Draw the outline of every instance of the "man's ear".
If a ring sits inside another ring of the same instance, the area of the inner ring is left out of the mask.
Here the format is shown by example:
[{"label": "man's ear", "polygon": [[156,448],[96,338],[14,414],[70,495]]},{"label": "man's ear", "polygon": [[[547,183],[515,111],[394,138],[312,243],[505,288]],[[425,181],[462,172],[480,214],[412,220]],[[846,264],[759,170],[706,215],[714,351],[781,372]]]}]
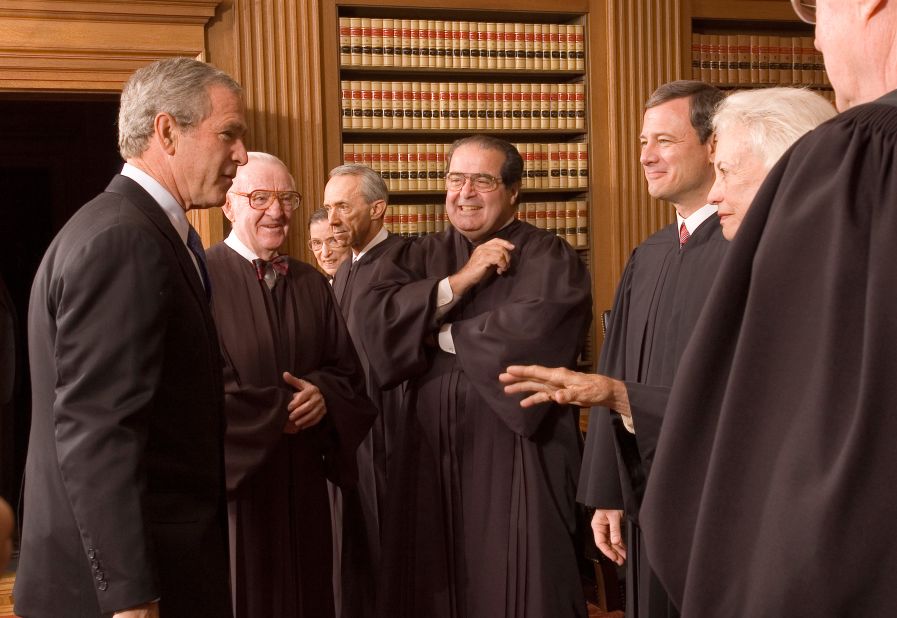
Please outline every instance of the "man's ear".
[{"label": "man's ear", "polygon": [[370,204],[371,215],[371,219],[374,220],[382,219],[384,217],[387,207],[387,202],[384,200],[377,200]]},{"label": "man's ear", "polygon": [[510,200],[515,206],[519,206],[519,200],[521,187],[521,183],[517,182],[510,190]]},{"label": "man's ear", "polygon": [[178,131],[176,122],[172,116],[167,113],[162,112],[157,115],[154,120],[154,133],[164,152],[172,157],[176,152]]},{"label": "man's ear", "polygon": [[868,21],[886,8],[890,0],[860,0],[857,7],[864,21]]},{"label": "man's ear", "polygon": [[231,201],[230,193],[226,193],[225,202],[221,207],[223,212],[226,217],[231,223],[235,223],[235,215]]}]

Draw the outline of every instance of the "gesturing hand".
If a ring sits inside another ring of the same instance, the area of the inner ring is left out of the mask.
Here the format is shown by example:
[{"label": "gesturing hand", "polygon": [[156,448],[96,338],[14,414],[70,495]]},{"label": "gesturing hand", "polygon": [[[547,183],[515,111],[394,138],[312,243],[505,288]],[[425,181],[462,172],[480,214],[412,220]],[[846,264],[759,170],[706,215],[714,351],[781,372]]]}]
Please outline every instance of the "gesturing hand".
[{"label": "gesturing hand", "polygon": [[469,289],[481,281],[493,271],[500,275],[509,269],[511,261],[510,253],[515,247],[511,242],[498,238],[494,238],[480,245],[474,250],[466,264],[455,274],[448,277],[454,295],[462,295]]},{"label": "gesturing hand", "polygon": [[554,401],[560,404],[571,404],[585,407],[600,405],[611,407],[621,414],[629,415],[628,396],[622,404],[620,389],[625,396],[625,387],[621,382],[601,375],[576,372],[562,367],[550,368],[537,365],[521,366],[514,365],[507,368],[505,373],[500,374],[499,379],[505,386],[504,391],[508,394],[533,392],[521,402],[521,406],[528,407],[548,401]]},{"label": "gesturing hand", "polygon": [[317,386],[307,381],[296,377],[288,372],[284,372],[283,377],[284,381],[297,390],[287,407],[289,414],[288,421],[284,430],[285,433],[295,433],[300,430],[311,427],[319,423],[326,413],[326,405],[323,395]]}]

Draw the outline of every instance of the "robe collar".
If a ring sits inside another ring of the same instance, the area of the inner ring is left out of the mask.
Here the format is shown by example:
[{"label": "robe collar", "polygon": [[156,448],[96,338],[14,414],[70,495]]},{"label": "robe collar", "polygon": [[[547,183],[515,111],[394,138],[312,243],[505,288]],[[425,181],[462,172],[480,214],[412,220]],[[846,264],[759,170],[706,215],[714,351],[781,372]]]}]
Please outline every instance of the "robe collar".
[{"label": "robe collar", "polygon": [[[249,262],[259,259],[259,257],[241,241],[233,230],[231,230],[230,234],[224,241],[224,243]],[[278,257],[278,254],[273,257]]]}]

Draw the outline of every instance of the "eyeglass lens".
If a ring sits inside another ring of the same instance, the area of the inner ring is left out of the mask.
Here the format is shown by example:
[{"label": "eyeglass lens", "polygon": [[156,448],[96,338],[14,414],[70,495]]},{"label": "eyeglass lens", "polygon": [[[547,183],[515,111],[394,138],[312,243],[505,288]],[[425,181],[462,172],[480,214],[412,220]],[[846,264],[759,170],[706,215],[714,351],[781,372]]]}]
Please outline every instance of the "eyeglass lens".
[{"label": "eyeglass lens", "polygon": [[255,190],[249,196],[250,204],[253,208],[260,209],[267,209],[272,203],[276,196],[282,208],[286,211],[290,211],[298,207],[301,202],[301,197],[298,193],[292,192],[275,192],[263,190]]}]

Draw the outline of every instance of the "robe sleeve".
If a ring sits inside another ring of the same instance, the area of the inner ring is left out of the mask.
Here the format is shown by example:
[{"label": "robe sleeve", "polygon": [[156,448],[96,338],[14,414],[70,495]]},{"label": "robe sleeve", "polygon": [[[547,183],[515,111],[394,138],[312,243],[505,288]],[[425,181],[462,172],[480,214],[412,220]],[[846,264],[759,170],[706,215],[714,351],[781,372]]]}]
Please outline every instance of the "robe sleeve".
[{"label": "robe sleeve", "polygon": [[635,436],[640,456],[644,466],[646,475],[650,474],[650,465],[653,460],[670,391],[670,387],[658,386],[652,386],[631,382],[625,382],[635,429]]},{"label": "robe sleeve", "polygon": [[357,480],[356,450],[370,429],[377,414],[377,409],[367,395],[363,370],[344,322],[326,281],[321,277],[322,290],[323,320],[321,326],[324,356],[318,368],[299,377],[314,384],[322,391],[327,407],[326,420],[332,425],[331,440],[327,441],[324,453],[328,478],[333,482],[344,487],[353,485]]},{"label": "robe sleeve", "polygon": [[252,476],[283,437],[283,430],[288,418],[287,406],[292,396],[291,390],[286,387],[264,386],[254,386],[243,383],[226,349],[222,349],[225,359],[224,377],[225,397],[225,407],[227,411],[227,424],[225,442],[227,455],[226,464],[227,488],[229,492],[238,491],[243,481]]},{"label": "robe sleeve", "polygon": [[515,265],[512,253],[512,270],[504,275],[516,279],[512,292],[507,299],[474,317],[452,322],[452,334],[459,363],[478,393],[511,430],[525,437],[531,436],[537,429],[545,416],[556,405],[547,403],[524,409],[519,405],[525,394],[507,396],[497,376],[508,366],[515,364],[573,367],[584,336],[591,322],[591,290],[588,272],[579,257],[559,238],[531,236]]},{"label": "robe sleeve", "polygon": [[423,251],[419,250],[419,243],[408,243],[398,247],[392,255],[379,260],[372,278],[375,282],[367,293],[359,298],[359,309],[362,314],[377,316],[365,328],[365,350],[369,359],[371,373],[384,390],[396,387],[404,381],[419,375],[427,369],[435,343],[435,335],[438,325],[435,317],[437,285],[442,276],[428,277],[425,272]]},{"label": "robe sleeve", "polygon": [[[604,407],[593,407],[590,414],[576,501],[591,507],[603,509],[624,509],[624,502],[620,470],[622,466],[618,456],[613,416],[617,414]],[[636,253],[634,252],[627,264],[616,291],[605,340],[601,350],[597,373],[620,379],[624,377],[627,353],[628,308]]]},{"label": "robe sleeve", "polygon": [[624,509],[612,422],[609,410],[603,407],[591,408],[586,438],[586,442],[578,488],[577,501],[590,507],[604,509]]}]

